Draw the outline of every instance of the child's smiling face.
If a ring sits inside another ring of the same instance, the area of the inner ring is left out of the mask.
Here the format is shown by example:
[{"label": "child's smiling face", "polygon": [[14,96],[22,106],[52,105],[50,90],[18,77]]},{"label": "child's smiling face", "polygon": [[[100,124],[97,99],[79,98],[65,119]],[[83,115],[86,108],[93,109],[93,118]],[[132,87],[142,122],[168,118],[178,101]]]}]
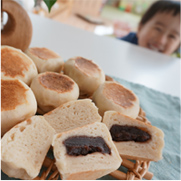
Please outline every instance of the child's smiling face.
[{"label": "child's smiling face", "polygon": [[138,44],[143,47],[158,51],[168,55],[172,54],[179,46],[180,44],[180,17],[179,15],[173,16],[172,12],[166,13],[168,12],[162,12],[164,13],[158,12],[160,13],[155,14],[150,20],[143,25],[140,25],[137,33],[138,39]]}]

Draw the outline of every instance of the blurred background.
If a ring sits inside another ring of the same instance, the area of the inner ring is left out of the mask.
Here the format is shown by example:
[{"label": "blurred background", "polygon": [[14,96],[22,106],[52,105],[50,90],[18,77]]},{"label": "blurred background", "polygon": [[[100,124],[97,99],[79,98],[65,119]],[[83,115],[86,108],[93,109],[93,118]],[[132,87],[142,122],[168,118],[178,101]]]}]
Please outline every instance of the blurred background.
[{"label": "blurred background", "polygon": [[63,23],[92,32],[99,35],[109,35],[115,37],[121,37],[127,35],[131,31],[137,31],[137,27],[141,17],[145,11],[155,0],[57,0],[53,6],[50,13],[49,13],[46,5],[43,0],[15,0],[20,4],[28,11]]},{"label": "blurred background", "polygon": [[112,37],[116,38],[118,37],[122,37],[126,35],[131,31],[136,31],[141,17],[146,10],[155,0],[57,0],[53,6],[50,13],[49,13],[46,5],[43,0],[15,0],[25,8],[29,12],[52,19],[53,20],[67,24],[102,36],[103,35]]},{"label": "blurred background", "polygon": [[53,6],[50,13],[49,13],[46,5],[43,0],[15,0],[20,4],[28,11],[57,21],[89,31],[99,35],[107,35],[119,37],[123,36],[131,31],[136,31],[140,18],[145,11],[155,0],[57,0]]}]

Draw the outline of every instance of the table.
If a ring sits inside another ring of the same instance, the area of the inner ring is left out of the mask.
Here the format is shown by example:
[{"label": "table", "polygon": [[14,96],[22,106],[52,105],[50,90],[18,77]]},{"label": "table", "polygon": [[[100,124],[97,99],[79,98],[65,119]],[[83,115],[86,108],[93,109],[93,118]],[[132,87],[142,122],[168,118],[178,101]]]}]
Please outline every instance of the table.
[{"label": "table", "polygon": [[33,36],[32,41],[30,47],[46,47],[54,51],[60,55],[65,60],[75,56],[81,56],[92,60],[100,66],[106,74],[118,77],[125,80],[135,83],[141,84],[145,86],[170,95],[180,97],[180,59],[161,54],[138,46],[133,45],[129,43],[109,37],[102,36],[98,36],[92,33],[67,25],[42,17],[33,14],[29,14],[33,25]]}]

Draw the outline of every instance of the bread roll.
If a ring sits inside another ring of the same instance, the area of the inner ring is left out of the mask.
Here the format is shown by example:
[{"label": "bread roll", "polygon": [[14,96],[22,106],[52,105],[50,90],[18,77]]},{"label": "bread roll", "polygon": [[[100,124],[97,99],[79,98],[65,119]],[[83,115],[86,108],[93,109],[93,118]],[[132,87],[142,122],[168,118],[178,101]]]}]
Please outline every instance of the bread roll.
[{"label": "bread roll", "polygon": [[75,129],[55,135],[53,141],[53,148],[54,154],[56,161],[56,165],[60,173],[63,180],[94,180],[103,176],[115,170],[120,166],[122,161],[115,146],[112,141],[110,134],[107,128],[104,123],[95,122]]},{"label": "bread roll", "polygon": [[60,133],[66,131],[94,122],[101,122],[101,117],[98,113],[98,109],[90,99],[85,99],[81,100],[77,100],[68,102],[62,105],[48,113],[44,115],[45,118],[48,122],[56,131],[56,133]]},{"label": "bread roll", "polygon": [[121,156],[124,157],[131,159],[140,160],[157,161],[161,159],[162,159],[162,150],[164,146],[164,133],[159,129],[149,124],[144,123],[144,122],[133,119],[118,112],[112,111],[106,111],[103,118],[103,123],[105,123],[110,131],[112,136],[112,138]]},{"label": "bread roll", "polygon": [[32,91],[25,83],[20,80],[16,79],[1,79],[1,135],[2,135],[15,125],[20,122],[30,117],[36,113],[37,107],[37,103],[34,95]]},{"label": "bread roll", "polygon": [[64,62],[62,58],[54,52],[46,48],[33,47],[28,49],[27,49],[25,53],[32,59],[37,67],[39,73],[42,73],[48,71],[56,72],[60,72],[63,68],[63,66]]},{"label": "bread roll", "polygon": [[70,78],[68,76],[57,73],[51,72],[47,72],[39,74],[33,80],[30,86],[34,93],[38,104],[38,107],[45,113],[50,111],[66,102],[77,99],[79,95],[79,89],[76,83]]},{"label": "bread roll", "polygon": [[93,94],[94,92],[99,86],[101,84],[105,81],[105,75],[103,71],[92,61],[84,58],[82,57],[75,57],[70,59],[65,62],[64,71],[64,73],[72,78],[78,85],[80,89],[80,95],[85,95],[85,94],[89,96]]},{"label": "bread roll", "polygon": [[104,84],[100,85],[100,86],[93,95],[93,101],[99,109],[99,112],[102,117],[104,113],[104,112],[110,110],[114,110],[119,112],[130,117],[135,118],[138,116],[140,107],[139,106],[139,100],[137,96],[130,90],[119,84],[120,83],[110,81],[106,81]]},{"label": "bread roll", "polygon": [[1,144],[1,167],[4,173],[6,173],[9,177],[13,177],[23,179],[32,179],[36,177],[39,173],[43,162],[52,142],[53,134],[54,136],[54,131],[52,127],[47,123],[43,116],[33,116],[25,121],[21,122],[6,133],[2,139]]},{"label": "bread roll", "polygon": [[31,82],[34,77],[38,74],[37,69],[33,61],[25,54],[20,50],[9,46],[1,46],[1,78],[16,78],[21,80],[27,84],[28,85],[30,85]]}]

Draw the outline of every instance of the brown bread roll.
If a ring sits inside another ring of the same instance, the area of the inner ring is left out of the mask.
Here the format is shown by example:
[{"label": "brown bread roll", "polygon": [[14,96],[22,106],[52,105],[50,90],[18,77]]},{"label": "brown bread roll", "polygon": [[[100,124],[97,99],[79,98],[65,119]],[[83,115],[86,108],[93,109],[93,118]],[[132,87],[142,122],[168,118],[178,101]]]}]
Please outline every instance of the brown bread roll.
[{"label": "brown bread roll", "polygon": [[38,74],[37,69],[33,61],[24,53],[20,50],[9,46],[1,46],[1,78],[16,78],[23,81],[24,82],[28,85],[30,85],[31,82],[34,77]]},{"label": "brown bread roll", "polygon": [[93,101],[99,109],[99,112],[101,116],[103,116],[105,111],[112,110],[118,111],[119,112],[125,115],[129,116],[133,118],[136,118],[138,115],[140,107],[139,104],[139,100],[137,96],[130,90],[126,88],[120,84],[116,82],[110,81],[106,81],[106,82],[100,85],[93,95]]},{"label": "brown bread roll", "polygon": [[25,83],[20,80],[16,79],[1,79],[1,135],[2,135],[7,132],[7,131],[18,123],[32,116],[36,113],[37,109],[37,103],[34,95],[32,91]]},{"label": "brown bread roll", "polygon": [[66,61],[65,64],[64,69],[64,73],[73,79],[78,85],[80,90],[80,94],[81,96],[84,95],[91,96],[94,92],[99,86],[101,84],[105,81],[105,75],[103,71],[100,67],[91,60],[86,59],[82,57],[75,57]]},{"label": "brown bread roll", "polygon": [[78,99],[79,93],[79,89],[76,83],[70,78],[68,76],[53,72],[47,72],[39,74],[33,79],[33,80],[30,87],[34,93],[39,107],[41,111],[45,113],[50,111],[63,104],[69,101]]},{"label": "brown bread roll", "polygon": [[62,58],[57,54],[51,50],[46,48],[34,47],[27,49],[25,53],[32,59],[37,67],[39,73],[42,73],[48,71],[56,72],[60,72],[63,68],[64,62]]}]

